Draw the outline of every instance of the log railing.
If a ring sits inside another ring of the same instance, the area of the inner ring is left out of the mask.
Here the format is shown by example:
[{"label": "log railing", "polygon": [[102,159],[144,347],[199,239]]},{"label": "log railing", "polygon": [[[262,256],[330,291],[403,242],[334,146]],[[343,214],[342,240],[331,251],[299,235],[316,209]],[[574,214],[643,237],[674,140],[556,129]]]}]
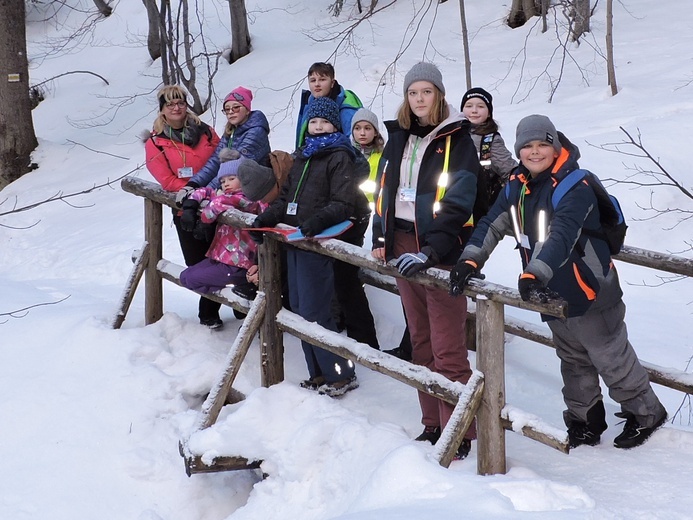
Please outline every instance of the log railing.
[{"label": "log railing", "polygon": [[[567,453],[567,439],[564,431],[533,420],[531,425],[516,423],[512,417],[527,417],[526,413],[514,413],[517,409],[505,403],[504,331],[553,347],[549,332],[529,324],[504,317],[504,306],[508,305],[558,317],[565,316],[565,302],[559,300],[544,304],[522,301],[515,290],[480,280],[473,280],[463,293],[477,302],[468,317],[476,332],[470,335],[477,351],[477,369],[467,386],[441,379],[438,384],[430,384],[439,375],[429,372],[423,377],[418,371],[427,369],[402,362],[341,335],[322,330],[315,335],[316,324],[304,322],[300,317],[282,309],[279,253],[283,236],[267,233],[268,238],[259,250],[260,294],[252,306],[226,289],[208,296],[243,311],[251,311],[235,342],[226,367],[205,404],[199,429],[212,424],[230,391],[237,366],[242,360],[256,331],[260,332],[262,385],[267,386],[283,381],[283,330],[456,405],[449,427],[445,429],[434,454],[444,467],[449,464],[455,449],[476,413],[478,424],[478,474],[493,474],[506,472],[504,430],[509,429]],[[178,283],[181,267],[162,259],[162,205],[175,207],[173,194],[165,192],[156,184],[134,178],[125,178],[121,184],[123,190],[145,198],[145,243],[114,322],[114,327],[122,324],[142,269],[145,277],[145,323],[153,323],[163,316],[162,279]],[[296,247],[317,252],[359,266],[366,283],[396,293],[395,277],[400,276],[394,267],[374,260],[369,251],[331,238],[324,241],[304,241],[291,243]],[[693,276],[693,260],[630,247],[625,248],[615,259],[686,276]],[[189,473],[258,466],[240,457],[228,457],[214,465],[205,464],[181,442],[181,450]],[[693,394],[693,375],[644,363],[652,381]],[[449,273],[433,268],[412,278],[417,283],[447,289]],[[248,228],[255,216],[230,209],[218,218],[219,223]]]}]

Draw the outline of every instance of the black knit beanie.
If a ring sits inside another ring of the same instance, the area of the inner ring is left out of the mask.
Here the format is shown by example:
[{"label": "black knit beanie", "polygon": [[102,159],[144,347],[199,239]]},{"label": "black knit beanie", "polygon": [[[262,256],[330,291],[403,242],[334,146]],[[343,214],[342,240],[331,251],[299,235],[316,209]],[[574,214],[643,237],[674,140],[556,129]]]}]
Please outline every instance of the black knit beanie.
[{"label": "black knit beanie", "polygon": [[472,98],[478,98],[482,100],[487,106],[489,113],[489,118],[493,118],[493,106],[492,104],[493,98],[491,94],[482,88],[478,87],[475,87],[470,89],[464,94],[461,102],[460,109],[462,111],[466,102]]}]

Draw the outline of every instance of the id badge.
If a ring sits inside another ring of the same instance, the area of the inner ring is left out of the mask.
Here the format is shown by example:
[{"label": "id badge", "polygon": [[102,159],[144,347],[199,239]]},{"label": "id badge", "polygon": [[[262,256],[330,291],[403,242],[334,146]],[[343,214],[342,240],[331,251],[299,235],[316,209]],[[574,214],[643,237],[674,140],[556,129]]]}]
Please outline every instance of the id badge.
[{"label": "id badge", "polygon": [[399,199],[402,202],[415,202],[416,192],[415,188],[400,188]]},{"label": "id badge", "polygon": [[293,203],[288,203],[287,208],[287,212],[286,210],[287,215],[296,215],[297,213],[298,205],[299,204],[291,202]]},{"label": "id badge", "polygon": [[520,237],[520,243],[521,247],[528,249],[530,249],[530,245],[528,236],[525,234],[521,234]]},{"label": "id badge", "polygon": [[189,178],[193,176],[193,171],[192,167],[180,167],[182,168],[178,168],[178,177],[181,178]]}]

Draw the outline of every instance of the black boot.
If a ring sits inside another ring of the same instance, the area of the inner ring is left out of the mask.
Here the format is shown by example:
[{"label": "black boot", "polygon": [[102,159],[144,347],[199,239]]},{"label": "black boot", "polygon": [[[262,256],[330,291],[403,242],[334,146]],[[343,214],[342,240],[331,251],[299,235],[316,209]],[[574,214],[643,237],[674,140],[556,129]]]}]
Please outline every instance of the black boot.
[{"label": "black boot", "polygon": [[574,448],[583,445],[595,446],[600,443],[602,433],[607,429],[607,424],[605,418],[606,414],[602,399],[595,403],[587,413],[587,422],[572,420],[568,426],[569,447]]}]

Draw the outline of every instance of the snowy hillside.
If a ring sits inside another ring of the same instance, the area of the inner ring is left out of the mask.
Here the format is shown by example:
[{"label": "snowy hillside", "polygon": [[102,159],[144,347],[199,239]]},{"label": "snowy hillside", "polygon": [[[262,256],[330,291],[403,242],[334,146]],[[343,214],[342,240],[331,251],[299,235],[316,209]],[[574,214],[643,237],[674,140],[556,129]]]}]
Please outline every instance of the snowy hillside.
[{"label": "snowy hillside", "polygon": [[[693,517],[693,432],[689,397],[661,386],[654,387],[673,420],[636,451],[614,450],[612,440],[621,430],[614,401],[605,398],[609,427],[597,448],[581,447],[567,455],[507,432],[508,474],[489,477],[476,476],[476,445],[469,458],[443,470],[431,457],[431,447],[411,441],[422,429],[415,390],[358,366],[360,388],[337,401],[298,388],[306,372],[298,340],[286,336],[286,381],[269,389],[260,387],[259,350],[256,339],[234,385],[248,400],[225,408],[215,429],[201,443],[265,459],[261,472],[247,471],[186,476],[177,443],[191,432],[200,407],[242,323],[222,308],[226,329],[216,334],[197,324],[197,296],[171,284],[164,285],[164,318],[144,327],[143,291],[138,291],[122,330],[109,328],[132,264],[131,255],[144,241],[143,200],[121,190],[118,182],[81,196],[0,217],[0,451],[4,472],[0,480],[0,518],[15,520],[165,520],[398,519],[447,518],[685,519]],[[693,136],[693,25],[687,0],[673,0],[662,10],[643,0],[614,4],[618,96],[609,95],[604,58],[605,2],[598,2],[590,33],[580,46],[568,42],[564,60],[553,18],[545,35],[536,21],[513,31],[503,24],[509,1],[467,2],[473,82],[494,94],[494,115],[509,146],[518,120],[531,113],[545,113],[582,150],[581,164],[601,176],[626,180],[636,167],[654,168],[623,144],[624,130],[641,137],[648,151],[690,191],[693,181],[686,154]],[[32,85],[68,71],[85,70],[101,75],[71,74],[47,83],[46,99],[32,112],[39,145],[32,158],[41,167],[0,192],[0,213],[62,193],[75,193],[128,174],[150,181],[139,132],[152,127],[161,65],[150,60],[146,48],[146,17],[142,2],[117,2],[113,15],[60,51],[62,39],[79,26],[93,3],[75,0],[80,10],[63,10],[47,24],[41,7],[31,6],[27,31]],[[222,62],[213,86],[219,98],[240,84],[254,91],[253,108],[264,111],[272,126],[272,148],[292,150],[299,96],[308,66],[315,61],[332,60],[339,80],[383,119],[392,119],[402,98],[402,78],[410,66],[424,58],[442,69],[448,100],[456,107],[466,89],[458,2],[397,2],[372,16],[334,56],[335,41],[317,41],[347,24],[354,2],[336,19],[327,12],[328,1],[247,0],[253,53],[230,66]],[[619,262],[630,338],[641,360],[686,371],[693,356],[692,280],[665,283],[655,271]],[[507,401],[562,429],[561,381],[556,354],[546,347],[506,336]],[[618,196],[629,219],[628,245],[691,257],[691,225],[671,213],[653,219],[644,208],[691,208],[691,201],[675,189],[621,184],[609,188]],[[381,346],[395,348],[404,328],[400,305],[393,295],[368,287]],[[222,50],[230,44],[227,2],[206,0],[200,13],[212,44]],[[507,240],[484,269],[488,280],[514,288],[521,264]],[[183,260],[168,209],[164,211],[164,257],[182,265]],[[203,119],[222,131],[218,98]],[[508,310],[509,315],[539,324],[536,315]]]}]

